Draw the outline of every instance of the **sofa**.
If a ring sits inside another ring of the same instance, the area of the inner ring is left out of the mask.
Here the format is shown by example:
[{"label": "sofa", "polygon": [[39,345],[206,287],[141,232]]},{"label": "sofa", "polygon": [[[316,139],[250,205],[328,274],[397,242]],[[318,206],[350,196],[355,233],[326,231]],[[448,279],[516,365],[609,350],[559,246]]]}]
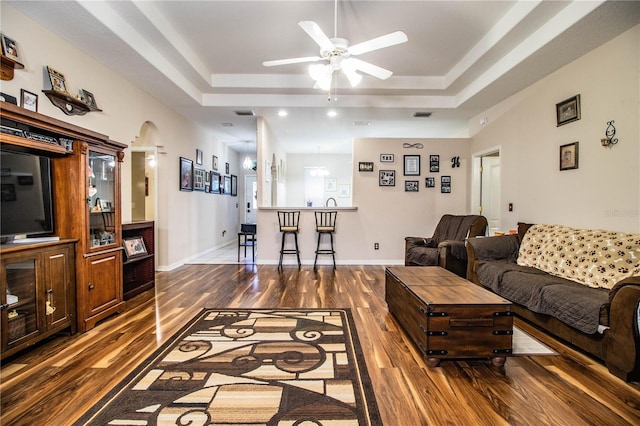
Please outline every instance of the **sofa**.
[{"label": "sofa", "polygon": [[607,231],[577,229],[559,225],[536,225],[519,223],[517,235],[496,236],[483,238],[471,238],[467,240],[468,267],[467,279],[490,290],[512,302],[515,314],[557,337],[603,361],[611,373],[626,381],[640,380],[640,235]]},{"label": "sofa", "polygon": [[462,277],[466,277],[467,265],[467,253],[464,240],[469,237],[475,237],[486,233],[487,221],[484,216],[474,215],[456,215],[444,214],[436,227],[432,237],[405,237],[405,266],[440,266],[457,274]]}]

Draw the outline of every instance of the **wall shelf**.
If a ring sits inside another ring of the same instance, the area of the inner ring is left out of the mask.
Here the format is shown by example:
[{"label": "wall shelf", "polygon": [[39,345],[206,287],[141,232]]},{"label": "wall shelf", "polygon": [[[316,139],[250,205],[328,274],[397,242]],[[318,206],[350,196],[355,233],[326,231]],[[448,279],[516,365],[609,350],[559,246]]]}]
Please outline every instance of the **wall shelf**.
[{"label": "wall shelf", "polygon": [[13,79],[14,75],[14,69],[25,69],[23,64],[12,59],[4,55],[0,55],[1,63],[1,74],[0,76],[1,80],[9,81]]},{"label": "wall shelf", "polygon": [[103,111],[98,108],[93,108],[85,103],[76,98],[73,97],[67,93],[54,90],[43,90],[43,92],[52,103],[67,115],[84,115],[89,112],[96,111]]}]

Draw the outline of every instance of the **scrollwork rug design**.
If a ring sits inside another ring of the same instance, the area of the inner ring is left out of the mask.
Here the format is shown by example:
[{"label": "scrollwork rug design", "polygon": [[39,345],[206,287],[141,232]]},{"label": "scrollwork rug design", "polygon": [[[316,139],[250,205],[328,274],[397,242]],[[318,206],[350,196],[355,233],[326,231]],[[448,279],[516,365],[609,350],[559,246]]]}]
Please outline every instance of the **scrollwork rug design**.
[{"label": "scrollwork rug design", "polygon": [[117,424],[122,425],[303,425],[382,425],[350,310],[346,309],[205,309],[76,422],[77,425]]}]

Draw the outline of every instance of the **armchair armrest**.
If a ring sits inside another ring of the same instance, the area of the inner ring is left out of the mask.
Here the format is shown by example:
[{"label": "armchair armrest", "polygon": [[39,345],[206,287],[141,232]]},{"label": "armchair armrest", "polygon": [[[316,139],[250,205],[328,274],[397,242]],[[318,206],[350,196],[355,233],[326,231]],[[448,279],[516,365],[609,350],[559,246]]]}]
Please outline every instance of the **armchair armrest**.
[{"label": "armchair armrest", "polygon": [[438,248],[440,249],[440,256],[452,256],[458,259],[463,260],[467,260],[467,253],[465,243],[465,241],[450,240],[446,240],[438,244]]},{"label": "armchair armrest", "polygon": [[467,239],[467,252],[469,260],[489,260],[506,259],[512,261],[516,261],[519,249],[519,242],[516,235],[507,235],[503,236],[479,237]]},{"label": "armchair armrest", "polygon": [[606,357],[606,365],[612,373],[626,381],[637,380],[640,376],[640,337],[638,333],[638,307],[640,303],[640,277],[631,277],[631,279],[626,279],[624,285],[614,287],[615,291],[611,290],[610,297],[611,302],[609,320],[610,328],[606,333],[607,344]]},{"label": "armchair armrest", "polygon": [[428,237],[405,237],[405,248],[407,249],[414,246],[430,247],[434,248],[437,247],[437,242],[435,239]]}]

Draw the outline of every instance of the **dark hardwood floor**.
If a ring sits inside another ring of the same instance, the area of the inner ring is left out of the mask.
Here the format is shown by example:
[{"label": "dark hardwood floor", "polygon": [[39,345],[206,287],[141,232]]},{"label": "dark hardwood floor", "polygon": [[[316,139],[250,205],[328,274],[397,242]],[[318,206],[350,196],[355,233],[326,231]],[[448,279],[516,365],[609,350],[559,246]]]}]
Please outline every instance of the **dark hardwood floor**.
[{"label": "dark hardwood floor", "polygon": [[281,275],[274,266],[232,265],[187,265],[172,271],[157,274],[156,289],[129,300],[126,312],[106,320],[87,333],[59,337],[2,363],[0,389],[2,425],[63,425],[71,423],[204,307],[328,307],[351,308],[374,388],[384,425],[636,425],[640,424],[640,383],[626,383],[611,375],[601,363],[564,345],[517,319],[516,324],[558,352],[559,356],[511,356],[503,368],[493,367],[489,360],[443,361],[440,367],[430,369],[389,313],[384,298],[384,266],[339,266],[334,273],[329,267],[319,268],[317,273],[307,266],[300,270],[287,266]]}]

